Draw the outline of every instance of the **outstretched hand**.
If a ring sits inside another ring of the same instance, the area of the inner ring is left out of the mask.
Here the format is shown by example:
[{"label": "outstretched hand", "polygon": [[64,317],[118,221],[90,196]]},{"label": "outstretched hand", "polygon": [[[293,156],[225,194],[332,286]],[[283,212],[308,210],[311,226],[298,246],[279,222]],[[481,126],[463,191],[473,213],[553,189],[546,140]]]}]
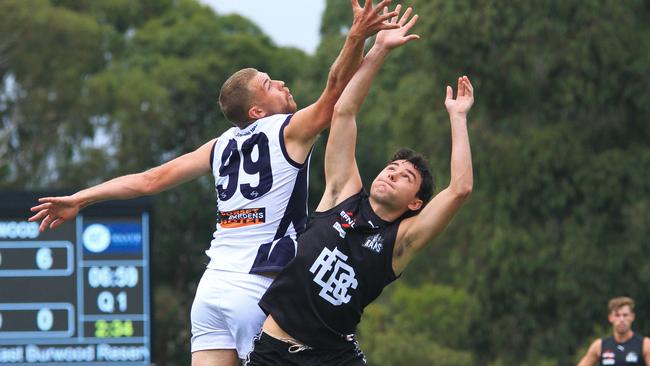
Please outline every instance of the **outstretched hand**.
[{"label": "outstretched hand", "polygon": [[474,98],[473,87],[468,77],[466,75],[458,78],[457,94],[456,99],[453,99],[453,90],[451,86],[447,86],[445,105],[450,116],[466,116],[474,102]]},{"label": "outstretched hand", "polygon": [[41,204],[31,208],[31,211],[37,213],[27,220],[31,222],[42,220],[39,226],[39,231],[43,233],[47,228],[54,229],[77,215],[80,209],[78,202],[70,196],[66,196],[62,197],[48,197],[38,199]]},{"label": "outstretched hand", "polygon": [[383,0],[374,7],[373,6],[373,0],[365,0],[364,6],[360,7],[359,0],[351,0],[353,15],[353,22],[349,34],[359,36],[365,39],[373,35],[382,30],[399,28],[399,25],[388,21],[391,18],[399,14],[395,11],[389,13],[385,12],[382,13],[381,10],[390,4],[393,0]]},{"label": "outstretched hand", "polygon": [[[393,13],[397,13],[389,22],[389,24],[399,26],[395,28],[383,30],[378,33],[375,41],[375,45],[388,49],[393,49],[409,42],[421,38],[416,34],[407,34],[416,23],[419,17],[417,14],[408,20],[412,12],[412,8],[408,7],[400,19],[399,14],[401,10],[401,5],[398,5]],[[390,14],[387,8],[384,8],[384,14]]]}]

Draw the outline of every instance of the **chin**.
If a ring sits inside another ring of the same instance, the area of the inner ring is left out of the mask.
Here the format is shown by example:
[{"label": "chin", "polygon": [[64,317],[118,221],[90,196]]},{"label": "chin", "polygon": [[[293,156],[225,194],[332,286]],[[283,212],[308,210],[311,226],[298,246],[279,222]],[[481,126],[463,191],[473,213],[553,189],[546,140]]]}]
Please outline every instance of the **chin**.
[{"label": "chin", "polygon": [[378,202],[387,203],[393,201],[391,194],[385,189],[382,189],[382,187],[377,187],[379,188],[371,189],[370,194],[370,195],[374,200]]},{"label": "chin", "polygon": [[297,111],[297,107],[294,105],[288,105],[279,112],[277,113],[280,114],[292,114],[296,112]]}]

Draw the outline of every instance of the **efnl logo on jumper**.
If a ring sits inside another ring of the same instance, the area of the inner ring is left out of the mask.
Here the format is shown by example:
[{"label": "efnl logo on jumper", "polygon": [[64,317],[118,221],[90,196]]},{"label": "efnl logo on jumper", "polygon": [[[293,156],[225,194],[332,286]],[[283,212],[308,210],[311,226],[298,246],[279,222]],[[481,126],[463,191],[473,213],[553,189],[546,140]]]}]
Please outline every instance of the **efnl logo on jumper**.
[{"label": "efnl logo on jumper", "polygon": [[353,217],[353,212],[340,211],[341,222],[335,222],[332,227],[339,233],[340,238],[345,238],[346,234],[346,229],[355,227],[355,221]]},{"label": "efnl logo on jumper", "polygon": [[608,349],[606,349],[602,354],[602,359],[601,363],[606,366],[609,365],[614,365],[615,363],[615,356],[614,352]]},{"label": "efnl logo on jumper", "polygon": [[347,294],[348,288],[357,289],[358,282],[355,277],[354,269],[345,262],[348,257],[335,248],[331,251],[325,247],[310,269],[310,272],[316,274],[313,281],[322,288],[319,294],[323,299],[336,306],[348,303],[352,297]]}]

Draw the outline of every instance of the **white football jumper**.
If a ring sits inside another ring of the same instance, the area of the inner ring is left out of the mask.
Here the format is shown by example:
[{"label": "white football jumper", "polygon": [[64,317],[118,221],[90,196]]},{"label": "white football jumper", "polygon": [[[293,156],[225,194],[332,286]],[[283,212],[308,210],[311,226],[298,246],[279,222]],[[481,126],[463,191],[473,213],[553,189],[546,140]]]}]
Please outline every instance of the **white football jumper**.
[{"label": "white football jumper", "polygon": [[212,168],[215,179],[218,208],[218,218],[211,246],[205,253],[211,258],[207,268],[236,272],[257,273],[279,272],[295,255],[297,235],[304,229],[307,217],[308,162],[301,164],[294,161],[288,156],[284,143],[283,130],[290,121],[292,115],[280,114],[261,119],[242,129],[234,127],[223,133],[215,144],[212,155]]}]

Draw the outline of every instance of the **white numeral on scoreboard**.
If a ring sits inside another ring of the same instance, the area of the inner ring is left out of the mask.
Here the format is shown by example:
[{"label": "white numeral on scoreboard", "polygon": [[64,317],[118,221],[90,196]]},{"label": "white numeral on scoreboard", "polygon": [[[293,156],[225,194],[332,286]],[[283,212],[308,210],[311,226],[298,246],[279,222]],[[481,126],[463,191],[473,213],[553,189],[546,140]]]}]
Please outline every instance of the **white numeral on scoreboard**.
[{"label": "white numeral on scoreboard", "polygon": [[127,308],[127,297],[125,292],[120,292],[117,296],[117,300],[119,309],[121,312],[125,312]]},{"label": "white numeral on scoreboard", "polygon": [[38,328],[42,331],[47,331],[51,329],[53,324],[53,314],[51,310],[46,308],[45,308],[38,310],[37,317],[37,324]]},{"label": "white numeral on scoreboard", "polygon": [[[103,291],[98,294],[97,301],[97,305],[99,310],[106,313],[111,313],[115,312],[115,302],[116,298],[111,292],[107,291]],[[127,293],[123,291],[117,294],[117,300],[118,310],[121,312],[125,312],[127,309]]]},{"label": "white numeral on scoreboard", "polygon": [[52,253],[51,249],[47,247],[43,247],[38,250],[36,254],[36,263],[38,267],[42,270],[47,270],[51,268],[53,263]]}]

